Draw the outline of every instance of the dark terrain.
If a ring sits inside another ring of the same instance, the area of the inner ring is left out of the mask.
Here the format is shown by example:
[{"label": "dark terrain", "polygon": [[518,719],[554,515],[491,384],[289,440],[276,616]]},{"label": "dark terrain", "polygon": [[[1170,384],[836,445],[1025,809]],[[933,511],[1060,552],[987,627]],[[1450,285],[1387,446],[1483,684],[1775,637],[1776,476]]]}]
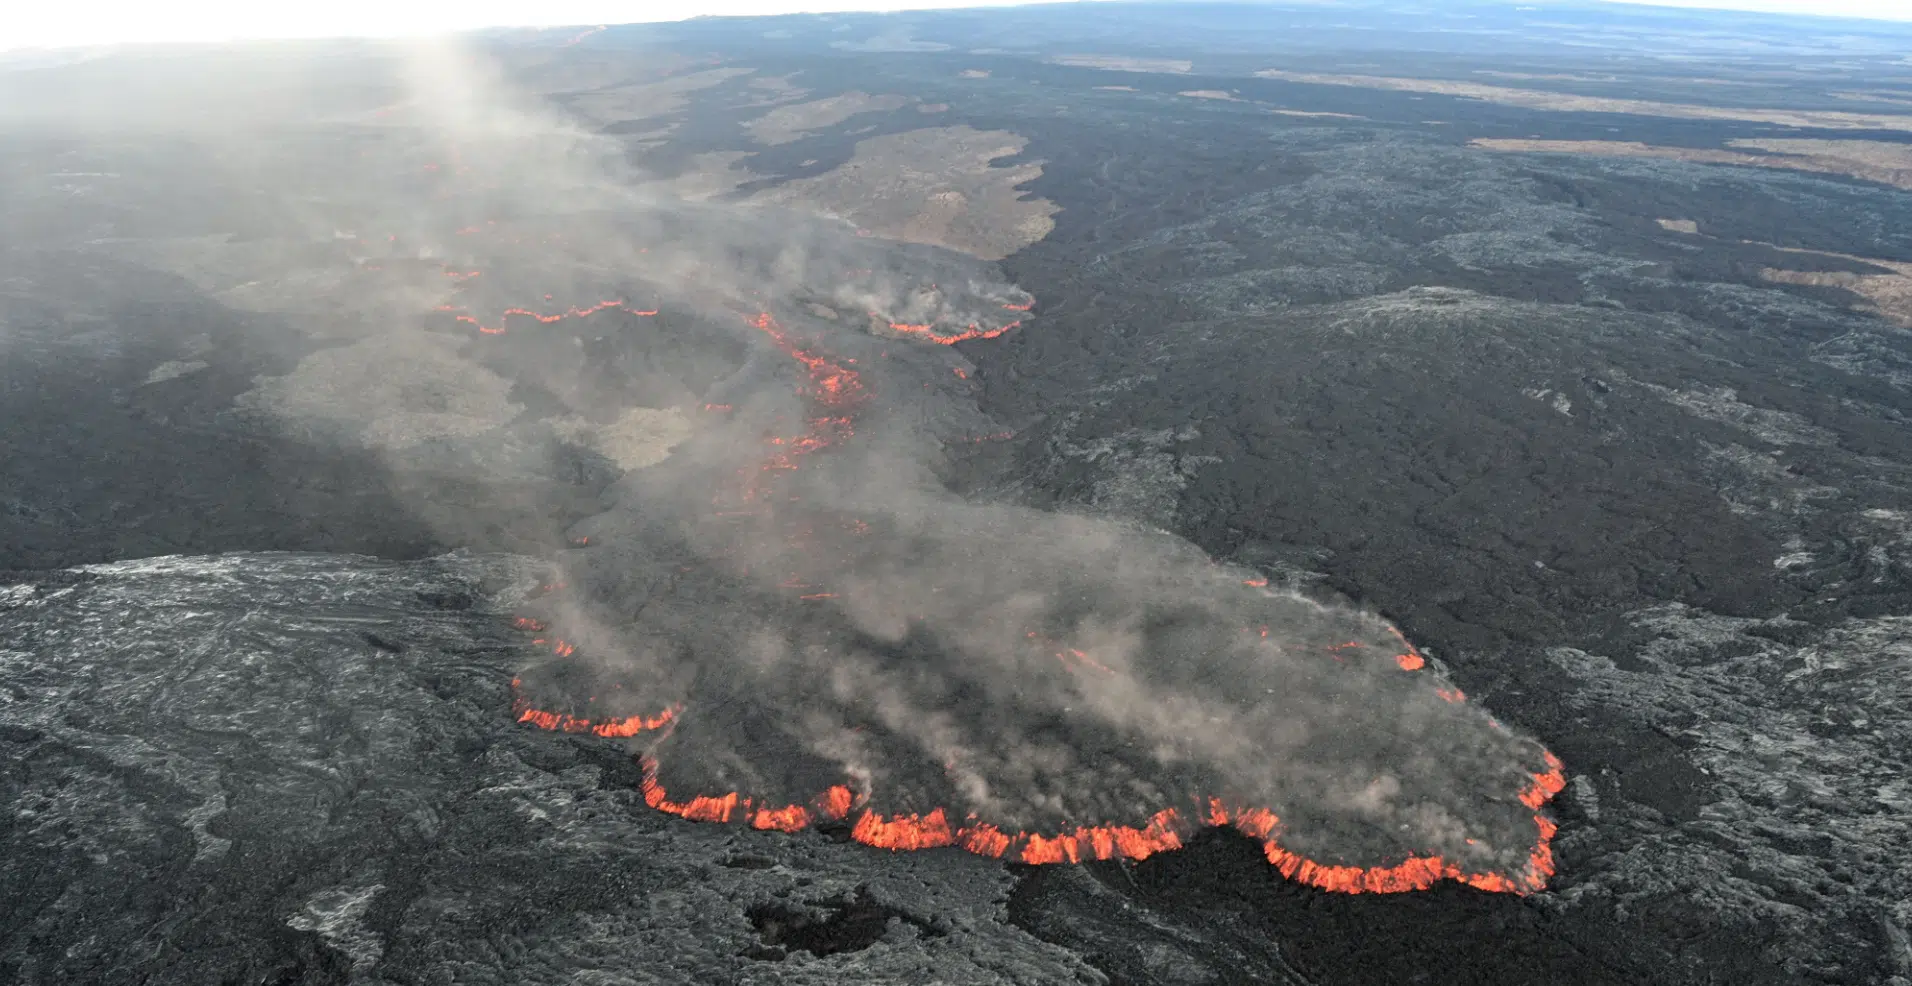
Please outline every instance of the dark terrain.
[{"label": "dark terrain", "polygon": [[[455,159],[348,115],[393,100],[393,74],[354,48],[303,53],[343,78],[305,121],[257,123],[263,165],[190,127],[112,128],[26,100],[123,86],[108,60],[0,73],[0,234],[0,625],[0,979],[23,982],[1891,983],[1912,983],[1912,794],[1905,751],[1912,742],[1912,309],[1851,277],[1793,284],[1768,270],[1885,277],[1912,258],[1912,193],[1887,181],[1782,167],[1487,149],[1472,140],[1617,141],[1702,150],[1773,137],[1911,145],[1912,126],[1861,128],[1532,108],[1458,95],[1253,77],[1260,69],[1485,83],[1599,99],[1912,117],[1907,29],[1730,14],[1469,7],[1453,15],[1135,5],[1092,19],[1061,9],[716,21],[486,39],[518,84],[577,114],[590,94],[721,67],[750,68],[627,121],[591,118],[638,169],[668,179],[738,154],[720,206],[842,172],[864,141],[960,126],[1027,139],[994,167],[1041,164],[1019,192],[1055,204],[1054,229],[994,264],[1036,304],[1018,329],[919,357],[943,388],[922,400],[935,478],[962,497],[1158,526],[1289,588],[1370,608],[1398,625],[1471,700],[1546,744],[1568,767],[1550,889],[1524,898],[1456,886],[1389,896],[1331,894],[1283,880],[1248,839],[1224,828],[1139,863],[1014,867],[947,849],[891,854],[851,842],[841,825],[791,835],[685,822],[646,808],[633,746],[514,724],[510,679],[549,656],[509,623],[562,570],[627,589],[647,576],[599,535],[645,486],[605,434],[621,408],[698,408],[761,370],[766,350],[652,270],[526,244],[582,224],[554,203],[488,204],[525,239],[444,259],[489,271],[452,300],[482,314],[560,284],[553,307],[664,297],[659,316],[616,309],[481,340],[394,271],[411,262],[437,283],[440,255],[379,254],[377,197],[327,174],[370,148],[411,170]],[[822,98],[852,92],[906,97],[769,145],[750,136],[770,76]],[[1054,65],[1051,55],[1189,59],[1187,73]],[[364,381],[412,360],[448,368],[387,393]],[[149,59],[155,99],[198,83],[179,61]],[[494,288],[492,269],[516,260],[522,285]],[[402,320],[409,349],[378,349]]]}]

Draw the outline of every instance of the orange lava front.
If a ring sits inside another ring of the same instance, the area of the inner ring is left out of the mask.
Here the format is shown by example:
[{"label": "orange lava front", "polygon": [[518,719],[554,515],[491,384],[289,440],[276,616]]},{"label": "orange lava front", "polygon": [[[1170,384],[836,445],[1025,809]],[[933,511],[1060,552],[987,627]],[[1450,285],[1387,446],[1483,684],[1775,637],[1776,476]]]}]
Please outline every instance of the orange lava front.
[{"label": "orange lava front", "polygon": [[[1054,833],[1007,831],[973,816],[956,825],[942,806],[921,814],[884,815],[865,809],[852,822],[851,837],[861,843],[897,851],[955,847],[980,855],[1031,864],[1069,863],[1120,858],[1138,860],[1177,848],[1204,826],[1231,826],[1262,844],[1265,857],[1288,879],[1325,890],[1346,893],[1393,893],[1425,889],[1447,879],[1492,892],[1529,893],[1543,888],[1554,871],[1551,843],[1557,826],[1539,811],[1566,786],[1562,764],[1549,752],[1545,767],[1517,797],[1535,813],[1536,841],[1519,873],[1471,873],[1437,856],[1414,856],[1391,866],[1360,867],[1322,864],[1289,851],[1279,844],[1280,818],[1264,806],[1229,807],[1220,799],[1197,799],[1185,813],[1168,806],[1156,812],[1145,826],[1091,825]],[[747,504],[766,502],[774,476],[796,468],[801,458],[842,443],[854,435],[854,415],[870,396],[857,371],[798,343],[767,311],[747,320],[779,350],[806,368],[807,380],[799,389],[813,410],[802,435],[768,437],[765,460],[754,470],[746,470],[742,489],[730,496]],[[830,786],[804,804],[761,804],[739,791],[673,801],[659,781],[657,760],[644,756],[641,790],[649,807],[693,821],[747,824],[756,829],[797,832],[825,820],[846,820],[868,798],[843,785]],[[546,730],[622,738],[670,728],[680,711],[674,706],[652,716],[591,720],[534,709],[520,699],[513,703],[518,721]],[[1016,325],[940,333],[931,325],[890,323],[892,331],[945,345],[1000,336]],[[1074,671],[1113,672],[1081,651],[1059,647],[1054,656]],[[827,588],[794,574],[783,585],[808,601],[833,598]],[[1406,672],[1424,668],[1426,658],[1396,630],[1402,649],[1393,659]],[[606,301],[597,306],[547,316],[516,308],[505,313],[550,321],[623,305]],[[543,631],[544,623],[526,618],[517,625],[530,632]],[[1457,690],[1443,689],[1440,696],[1455,703],[1465,699]],[[555,649],[563,656],[574,648],[560,640]],[[730,404],[706,404],[707,410],[730,411]],[[1265,588],[1266,579],[1250,579],[1245,585]],[[1031,305],[1004,305],[1008,310],[1027,310]],[[717,511],[713,517],[753,512]],[[1362,646],[1352,641],[1330,651]]]}]

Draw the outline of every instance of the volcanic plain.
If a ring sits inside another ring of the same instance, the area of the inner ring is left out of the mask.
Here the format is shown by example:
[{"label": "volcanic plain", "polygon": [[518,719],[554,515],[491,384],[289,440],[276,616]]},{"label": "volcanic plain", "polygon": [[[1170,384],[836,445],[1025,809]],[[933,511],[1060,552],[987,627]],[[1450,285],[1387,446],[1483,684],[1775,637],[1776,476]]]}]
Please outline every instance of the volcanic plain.
[{"label": "volcanic plain", "polygon": [[[1353,31],[1334,10],[1137,4],[1084,24],[1071,9],[730,20],[483,36],[454,57],[343,42],[0,66],[0,775],[0,980],[50,982],[1891,983],[1912,981],[1912,339],[1909,36],[1706,13],[1539,14],[1491,6],[1466,24],[1373,2],[1378,31]],[[1405,775],[1406,798],[1521,839],[1457,864],[1474,839],[1366,831],[1274,769],[1254,801],[1199,811],[1178,786],[1244,776],[1210,744],[1182,750],[1185,775],[1151,767],[1189,729],[1081,730],[1033,686],[994,692],[1012,652],[1103,709],[1156,707],[1098,681],[1199,689],[1167,655],[1193,639],[1274,698],[1218,694],[1211,705],[1276,736],[1269,707],[1396,767],[1457,734],[1487,768]],[[983,633],[1026,600],[1019,578],[1147,614],[1133,644],[1076,649],[1029,611],[1028,655]],[[1253,610],[1310,614],[1285,642],[1319,661],[1267,681]],[[962,673],[898,676],[924,655],[966,655]],[[1258,811],[1284,796],[1299,856]],[[1062,828],[1086,802],[1107,824]]]}]

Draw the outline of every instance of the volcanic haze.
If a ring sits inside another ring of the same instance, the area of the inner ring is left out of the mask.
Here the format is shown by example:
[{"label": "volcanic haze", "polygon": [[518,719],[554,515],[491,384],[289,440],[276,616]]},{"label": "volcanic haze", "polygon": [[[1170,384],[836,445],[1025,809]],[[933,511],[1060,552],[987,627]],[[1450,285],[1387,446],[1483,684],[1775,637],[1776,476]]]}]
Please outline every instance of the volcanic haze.
[{"label": "volcanic haze", "polygon": [[[1020,331],[1036,301],[980,260],[937,248],[888,242],[832,218],[737,204],[690,204],[627,192],[644,180],[615,166],[615,146],[545,115],[461,56],[436,50],[408,111],[455,160],[417,225],[384,242],[426,242],[425,255],[445,258],[448,298],[433,306],[582,414],[612,417],[626,410],[621,395],[592,389],[589,368],[539,345],[540,325],[623,314],[618,328],[735,368],[700,391],[699,426],[666,460],[629,474],[606,512],[576,527],[558,590],[524,617],[553,649],[555,664],[526,671],[517,715],[530,724],[631,737],[646,765],[646,801],[687,818],[787,829],[841,819],[859,840],[896,849],[950,845],[1031,863],[1150,855],[1210,824],[1232,824],[1255,837],[1285,874],[1333,890],[1394,892],[1453,878],[1490,890],[1537,890],[1551,873],[1551,822],[1535,811],[1563,785],[1558,762],[1425,672],[1425,659],[1381,618],[1270,588],[1258,572],[1221,566],[1166,532],[952,496],[936,475],[946,457],[1003,430],[977,410],[967,362],[947,345]],[[486,255],[488,236],[545,243],[535,270]],[[534,203],[571,205],[560,221],[511,222]]]}]

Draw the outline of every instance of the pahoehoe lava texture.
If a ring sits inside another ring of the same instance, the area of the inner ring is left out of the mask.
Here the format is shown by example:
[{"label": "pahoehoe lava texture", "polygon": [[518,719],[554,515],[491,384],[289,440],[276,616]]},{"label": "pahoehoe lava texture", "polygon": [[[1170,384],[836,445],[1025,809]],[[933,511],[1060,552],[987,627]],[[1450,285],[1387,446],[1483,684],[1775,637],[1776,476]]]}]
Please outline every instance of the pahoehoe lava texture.
[{"label": "pahoehoe lava texture", "polygon": [[[752,917],[777,900],[790,956],[774,965],[779,982],[1066,982],[1095,977],[1080,961],[1005,924],[998,911],[1012,878],[998,865],[954,852],[876,858],[863,846],[681,823],[644,807],[636,764],[604,744],[525,728],[508,719],[510,671],[531,656],[508,615],[549,574],[520,557],[457,554],[406,564],[342,555],[262,553],[152,559],[0,578],[0,799],[11,809],[0,820],[0,979],[7,982],[566,983],[597,978],[628,982],[744,982],[776,956]],[[871,944],[813,965],[809,951]]]}]

